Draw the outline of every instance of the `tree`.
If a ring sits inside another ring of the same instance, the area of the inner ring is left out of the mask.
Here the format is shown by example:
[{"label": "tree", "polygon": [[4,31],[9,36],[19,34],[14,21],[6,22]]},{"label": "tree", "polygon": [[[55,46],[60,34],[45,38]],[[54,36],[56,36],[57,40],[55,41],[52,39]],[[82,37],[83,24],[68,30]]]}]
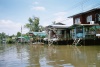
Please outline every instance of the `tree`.
[{"label": "tree", "polygon": [[45,28],[43,26],[39,25],[39,30],[40,32],[44,31]]},{"label": "tree", "polygon": [[33,28],[34,26],[34,31],[37,32],[39,31],[39,18],[38,17],[34,17],[34,24]]},{"label": "tree", "polygon": [[6,38],[8,36],[3,32],[1,33],[0,34],[1,39],[2,38]]},{"label": "tree", "polygon": [[31,28],[32,30],[31,25],[32,24],[26,23],[28,24],[24,25],[24,27],[30,30],[31,31],[32,31]]},{"label": "tree", "polygon": [[33,31],[38,32],[39,30],[39,18],[37,17],[33,17],[35,18],[30,18],[28,19],[29,23],[27,23],[24,27],[28,28],[32,33]]},{"label": "tree", "polygon": [[21,33],[19,32],[17,32],[17,37],[21,36]]}]

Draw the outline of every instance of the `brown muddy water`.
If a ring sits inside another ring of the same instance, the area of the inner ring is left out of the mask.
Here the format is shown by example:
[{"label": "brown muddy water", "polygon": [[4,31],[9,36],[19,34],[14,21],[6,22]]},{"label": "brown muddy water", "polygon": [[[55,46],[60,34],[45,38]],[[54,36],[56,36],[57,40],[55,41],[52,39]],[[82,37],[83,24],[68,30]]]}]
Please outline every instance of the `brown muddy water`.
[{"label": "brown muddy water", "polygon": [[53,45],[49,46],[45,45],[36,45],[20,44],[1,44],[0,47],[0,67],[100,67],[100,46],[79,46],[63,45]]}]

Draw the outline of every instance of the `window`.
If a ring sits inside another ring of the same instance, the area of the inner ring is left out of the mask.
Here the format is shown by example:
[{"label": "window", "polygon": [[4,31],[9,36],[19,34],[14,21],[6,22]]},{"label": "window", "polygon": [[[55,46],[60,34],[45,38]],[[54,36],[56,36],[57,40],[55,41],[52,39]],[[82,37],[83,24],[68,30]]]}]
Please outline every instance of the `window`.
[{"label": "window", "polygon": [[95,20],[96,22],[94,23],[99,23],[100,25],[100,13],[96,13],[98,14],[95,14]]},{"label": "window", "polygon": [[76,18],[75,20],[75,24],[80,24],[80,18]]},{"label": "window", "polygon": [[90,16],[87,16],[87,23],[91,21],[92,21],[92,15],[88,15]]},{"label": "window", "polygon": [[100,21],[100,14],[98,14],[98,21]]}]

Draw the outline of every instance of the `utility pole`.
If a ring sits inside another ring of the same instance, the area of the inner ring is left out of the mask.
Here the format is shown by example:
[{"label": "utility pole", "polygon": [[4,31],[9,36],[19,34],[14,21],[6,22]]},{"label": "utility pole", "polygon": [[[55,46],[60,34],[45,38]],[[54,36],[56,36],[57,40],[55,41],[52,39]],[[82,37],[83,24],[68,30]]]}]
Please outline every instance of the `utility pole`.
[{"label": "utility pole", "polygon": [[21,27],[21,44],[22,42],[22,25]]}]

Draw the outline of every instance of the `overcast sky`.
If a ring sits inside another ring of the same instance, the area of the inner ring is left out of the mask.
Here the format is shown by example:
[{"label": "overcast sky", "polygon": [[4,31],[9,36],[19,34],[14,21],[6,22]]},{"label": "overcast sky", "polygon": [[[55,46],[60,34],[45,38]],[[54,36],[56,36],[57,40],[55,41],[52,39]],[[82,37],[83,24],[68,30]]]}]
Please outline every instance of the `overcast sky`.
[{"label": "overcast sky", "polygon": [[28,20],[29,17],[39,17],[40,19],[40,25],[45,26],[52,24],[53,21],[60,22],[61,22],[69,26],[70,25],[72,25],[72,18],[66,18],[68,17],[75,14],[86,11],[93,8],[98,7],[100,7],[100,0],[0,0],[0,34],[1,32],[5,32],[5,33],[10,35],[15,34],[19,31],[20,33],[21,27],[22,25],[23,29],[23,33],[25,33],[29,31],[25,28],[24,27],[25,24],[28,23],[29,23]]}]

